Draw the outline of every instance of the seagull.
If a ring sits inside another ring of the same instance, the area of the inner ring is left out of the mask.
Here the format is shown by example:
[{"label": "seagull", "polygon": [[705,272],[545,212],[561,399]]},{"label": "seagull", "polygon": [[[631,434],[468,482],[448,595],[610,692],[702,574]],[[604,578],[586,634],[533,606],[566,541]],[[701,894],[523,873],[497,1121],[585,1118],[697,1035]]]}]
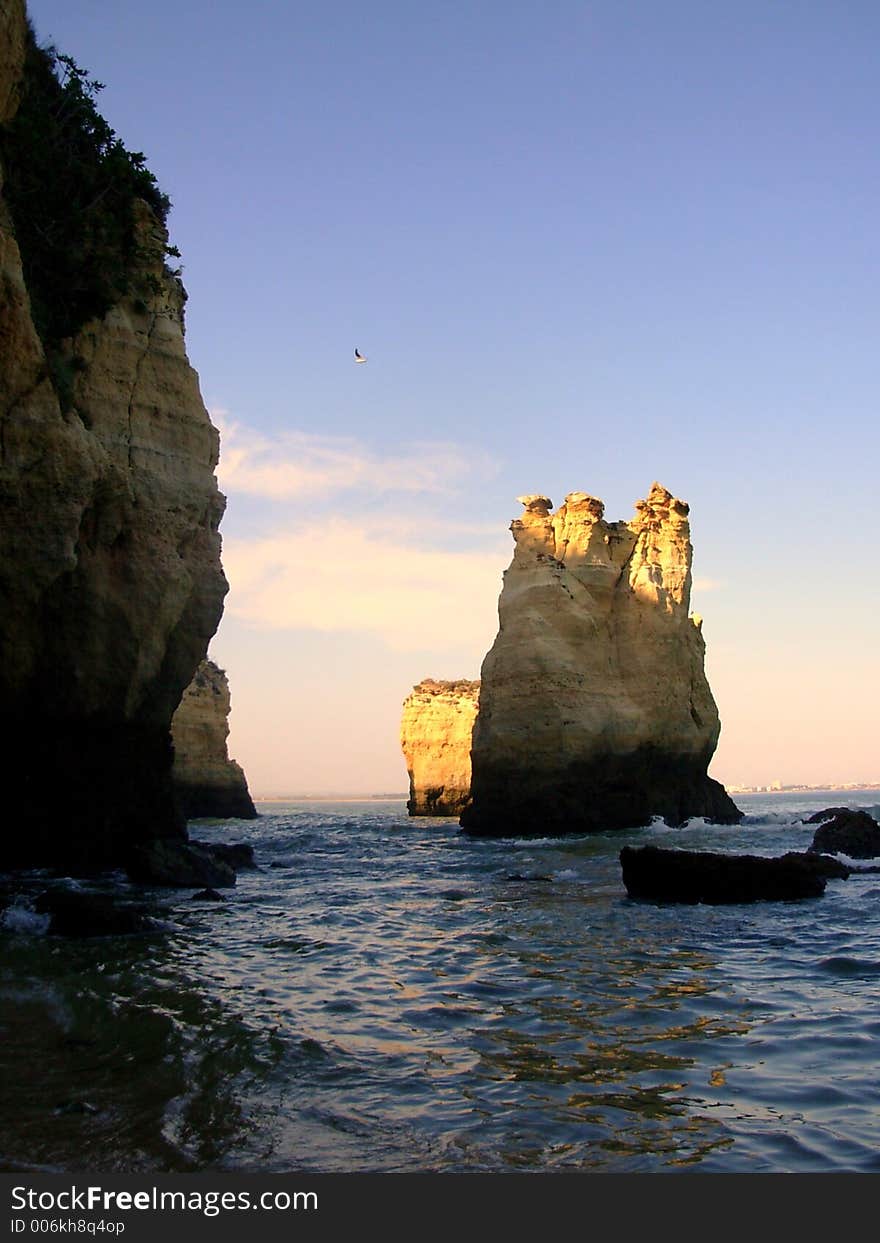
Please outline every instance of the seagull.
[{"label": "seagull", "polygon": [[355,363],[364,363],[367,361],[366,357],[360,354],[359,350],[356,347],[354,350],[354,359]]}]

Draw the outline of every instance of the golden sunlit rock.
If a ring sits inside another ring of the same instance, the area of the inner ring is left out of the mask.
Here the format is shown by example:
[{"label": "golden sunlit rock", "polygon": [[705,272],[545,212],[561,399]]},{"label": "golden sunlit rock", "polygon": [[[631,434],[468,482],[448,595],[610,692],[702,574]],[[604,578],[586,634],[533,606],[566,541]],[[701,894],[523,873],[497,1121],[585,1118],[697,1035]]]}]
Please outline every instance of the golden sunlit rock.
[{"label": "golden sunlit rock", "polygon": [[571,492],[555,513],[547,496],[523,496],[524,512],[511,526],[516,546],[499,601],[499,634],[483,665],[479,714],[473,732],[472,800],[460,822],[470,832],[488,834],[580,832],[645,824],[656,814],[675,824],[695,815],[735,822],[740,814],[721,786],[706,775],[720,733],[719,715],[704,673],[703,620],[689,617],[692,552],[687,505],[656,482],[630,522],[606,522],[603,502],[584,492]]},{"label": "golden sunlit rock", "polygon": [[471,736],[478,706],[480,682],[476,681],[437,681],[426,679],[417,685],[404,702],[401,726],[401,741],[410,780],[409,814],[413,816],[459,816],[469,800],[471,769],[470,758]]}]

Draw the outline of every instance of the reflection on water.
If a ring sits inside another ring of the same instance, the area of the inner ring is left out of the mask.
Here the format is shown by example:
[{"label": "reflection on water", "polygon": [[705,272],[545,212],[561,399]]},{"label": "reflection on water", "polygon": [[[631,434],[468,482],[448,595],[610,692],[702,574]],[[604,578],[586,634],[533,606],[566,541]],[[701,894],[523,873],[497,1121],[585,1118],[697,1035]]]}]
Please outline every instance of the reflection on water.
[{"label": "reflection on water", "polygon": [[193,905],[188,894],[155,893],[164,930],[153,936],[69,942],[47,937],[29,905],[47,879],[16,880],[16,904],[0,933],[1,1075],[5,1119],[0,1162],[6,1169],[190,1170],[876,1170],[880,1128],[873,1102],[880,963],[875,877],[836,882],[816,901],[723,908],[658,906],[626,899],[616,856],[627,839],[777,852],[806,845],[812,832],[777,810],[773,814],[732,830],[694,824],[674,834],[662,827],[628,835],[527,843],[468,841],[447,822],[409,822],[395,803],[277,809],[257,822],[198,827],[200,836],[253,842],[261,870],[243,874],[224,905]]}]

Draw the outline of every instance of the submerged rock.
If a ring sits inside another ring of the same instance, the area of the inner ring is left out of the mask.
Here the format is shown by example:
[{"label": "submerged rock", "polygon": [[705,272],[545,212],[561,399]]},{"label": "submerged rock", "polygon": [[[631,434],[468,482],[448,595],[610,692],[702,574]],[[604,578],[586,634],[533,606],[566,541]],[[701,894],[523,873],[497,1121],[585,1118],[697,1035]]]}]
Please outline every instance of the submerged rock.
[{"label": "submerged rock", "polygon": [[48,934],[69,937],[117,936],[152,931],[155,926],[143,909],[129,905],[122,905],[110,896],[70,890],[49,890],[37,897],[33,906],[37,913],[50,916]]},{"label": "submerged rock", "polygon": [[[871,858],[880,856],[880,825],[867,811],[842,808],[832,808],[816,815],[824,820],[815,832],[810,850],[817,852],[841,853],[853,858]],[[806,823],[812,823],[816,820],[811,817]]]},{"label": "submerged rock", "polygon": [[776,858],[662,848],[653,846],[634,847],[626,846],[619,852],[624,884],[629,896],[667,902],[721,904],[800,899],[824,894],[827,876],[844,877],[850,872],[835,862],[803,853],[791,852]]},{"label": "submerged rock", "polygon": [[687,506],[656,482],[630,522],[605,522],[603,502],[585,493],[572,493],[554,514],[548,497],[523,496],[524,514],[511,525],[516,547],[499,599],[499,633],[482,667],[479,712],[473,729],[471,801],[460,818],[466,832],[490,835],[579,833],[648,824],[655,814],[676,825],[696,815],[729,824],[742,816],[721,785],[706,775],[720,733],[719,715],[705,676],[701,618],[688,616],[692,559]]},{"label": "submerged rock", "polygon": [[212,843],[196,840],[192,843],[210,852],[215,858],[227,864],[236,871],[257,869],[257,864],[255,860],[253,847],[246,843],[234,843],[230,844]]},{"label": "submerged rock", "polygon": [[459,816],[469,801],[471,774],[471,736],[478,708],[480,683],[476,681],[440,681],[426,679],[415,686],[403,704],[400,737],[410,781],[410,794],[407,807],[410,816]]},{"label": "submerged rock", "polygon": [[192,681],[185,691],[172,720],[171,729],[174,748],[173,782],[178,801],[187,819],[202,817],[233,818],[257,818],[257,813],[250,796],[244,771],[237,762],[229,758],[227,744],[229,729],[230,695],[227,674],[209,659],[200,664]]}]

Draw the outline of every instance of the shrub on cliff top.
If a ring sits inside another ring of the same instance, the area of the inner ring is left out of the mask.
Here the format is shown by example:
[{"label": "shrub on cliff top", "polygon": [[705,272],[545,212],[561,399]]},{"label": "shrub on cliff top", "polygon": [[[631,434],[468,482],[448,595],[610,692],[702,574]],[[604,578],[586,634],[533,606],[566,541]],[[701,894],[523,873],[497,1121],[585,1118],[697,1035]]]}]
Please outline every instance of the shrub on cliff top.
[{"label": "shrub on cliff top", "polygon": [[101,316],[123,295],[137,291],[138,256],[134,225],[134,202],[139,199],[146,201],[164,225],[171,202],[160,190],[141,153],[128,151],[96,108],[96,98],[103,87],[69,57],[38,45],[30,27],[20,101],[16,116],[0,130],[0,155],[4,168],[4,193],[12,214],[36,326],[51,359],[62,339],[74,335],[88,319]]}]

